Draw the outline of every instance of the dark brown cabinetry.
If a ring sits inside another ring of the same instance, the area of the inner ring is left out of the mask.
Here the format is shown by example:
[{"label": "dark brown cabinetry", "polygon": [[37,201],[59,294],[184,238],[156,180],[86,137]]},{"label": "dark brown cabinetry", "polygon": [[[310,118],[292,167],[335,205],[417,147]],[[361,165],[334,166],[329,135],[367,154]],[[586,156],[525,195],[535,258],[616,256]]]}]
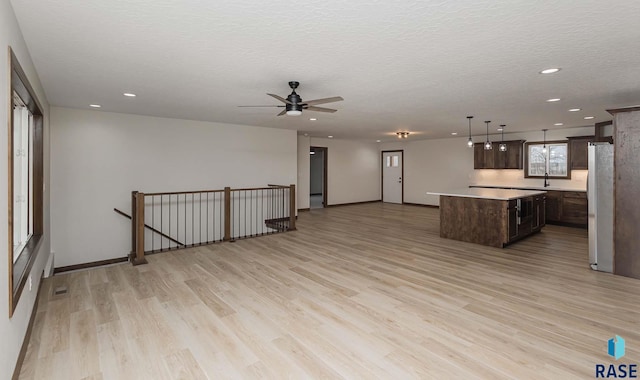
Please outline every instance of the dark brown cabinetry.
[{"label": "dark brown cabinetry", "polygon": [[503,152],[499,150],[499,146],[500,142],[493,142],[493,150],[484,150],[484,143],[478,143],[474,144],[474,169],[523,169],[523,146],[524,140],[513,140],[504,142],[507,146],[507,151]]},{"label": "dark brown cabinetry", "polygon": [[493,169],[495,164],[494,155],[494,150],[484,150],[484,143],[475,143],[474,146],[474,169]]},{"label": "dark brown cabinetry", "polygon": [[582,226],[586,226],[588,222],[588,204],[586,192],[562,191],[548,191],[546,198],[546,221],[551,224],[566,224]]},{"label": "dark brown cabinetry", "polygon": [[508,204],[508,241],[512,241],[518,238],[519,231],[518,230],[518,215],[517,200],[511,200]]},{"label": "dark brown cabinetry", "polygon": [[[533,197],[533,218],[531,228],[535,233],[535,229],[544,225],[544,223],[566,225],[577,227],[587,227],[588,221],[588,203],[586,191],[563,191],[545,190],[546,194]],[[508,205],[509,216],[517,206]],[[541,189],[519,188],[515,188],[521,190],[543,190]],[[512,227],[509,223],[509,235],[512,231]],[[482,186],[470,186],[473,187],[484,187]],[[498,188],[506,188],[504,187],[495,187]]]},{"label": "dark brown cabinetry", "polygon": [[526,197],[508,202],[508,242],[507,244],[536,232],[540,231],[545,224],[545,195],[540,195]]},{"label": "dark brown cabinetry", "polygon": [[536,199],[540,200],[539,196],[525,196],[521,198],[508,200],[500,199],[479,198],[451,195],[440,195],[440,237],[497,247],[503,247],[532,234],[539,231],[544,225],[544,219],[539,219],[538,209],[536,207]]},{"label": "dark brown cabinetry", "polygon": [[561,222],[562,197],[562,192],[558,191],[548,191],[546,197],[546,221],[551,223],[554,222]]},{"label": "dark brown cabinetry", "polygon": [[570,158],[570,168],[573,170],[588,170],[588,143],[594,141],[595,141],[595,136],[581,136],[579,137],[568,137],[569,142]]},{"label": "dark brown cabinetry", "polygon": [[542,228],[546,223],[546,195],[538,195],[534,197],[533,209],[532,230],[538,230]]}]

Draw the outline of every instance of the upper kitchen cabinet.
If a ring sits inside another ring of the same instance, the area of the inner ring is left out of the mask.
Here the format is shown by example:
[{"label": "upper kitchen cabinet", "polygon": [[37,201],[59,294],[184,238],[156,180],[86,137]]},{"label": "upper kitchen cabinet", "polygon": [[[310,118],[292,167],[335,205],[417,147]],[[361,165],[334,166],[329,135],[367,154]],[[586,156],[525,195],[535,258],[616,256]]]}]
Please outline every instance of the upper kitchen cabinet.
[{"label": "upper kitchen cabinet", "polygon": [[580,136],[578,137],[568,137],[569,143],[569,147],[571,154],[571,159],[570,166],[571,170],[584,170],[588,169],[588,143],[595,140],[595,136]]},{"label": "upper kitchen cabinet", "polygon": [[[570,146],[571,156],[571,161],[570,166],[571,170],[588,170],[588,143],[591,142],[596,141],[596,136],[579,136],[577,137],[567,137]],[[612,137],[603,137],[600,141],[607,141],[612,143]]]},{"label": "upper kitchen cabinet", "polygon": [[[526,140],[514,140],[512,141],[507,141],[503,142],[507,145],[507,151],[503,152],[498,149],[495,150],[495,163],[496,161],[495,169],[523,169],[523,145]],[[496,143],[498,148],[500,143]]]},{"label": "upper kitchen cabinet", "polygon": [[484,143],[474,143],[474,169],[493,169],[495,164],[494,155],[494,150],[484,150]]},{"label": "upper kitchen cabinet", "polygon": [[513,140],[511,141],[504,141],[507,147],[506,153],[499,150],[500,141],[493,142],[493,150],[484,150],[484,143],[478,143],[474,144],[474,169],[523,169],[523,146],[524,140]]}]

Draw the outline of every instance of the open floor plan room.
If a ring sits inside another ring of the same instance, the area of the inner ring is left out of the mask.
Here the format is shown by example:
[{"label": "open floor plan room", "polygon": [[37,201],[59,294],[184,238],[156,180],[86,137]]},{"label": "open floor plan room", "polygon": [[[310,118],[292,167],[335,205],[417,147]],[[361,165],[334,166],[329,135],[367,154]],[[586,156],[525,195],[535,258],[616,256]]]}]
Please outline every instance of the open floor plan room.
[{"label": "open floor plan room", "polygon": [[[433,208],[375,203],[300,212],[297,231],[147,256],[149,264],[134,267],[128,263],[59,275],[45,279],[40,291],[36,320],[19,379],[66,379],[377,378],[396,379],[419,378],[554,379],[593,378],[596,364],[613,362],[607,354],[607,341],[618,334],[628,343],[623,363],[640,363],[640,283],[634,279],[592,271],[587,264],[587,230],[552,225],[525,240],[502,249],[439,238],[439,211]],[[54,294],[65,287],[66,294]]]}]

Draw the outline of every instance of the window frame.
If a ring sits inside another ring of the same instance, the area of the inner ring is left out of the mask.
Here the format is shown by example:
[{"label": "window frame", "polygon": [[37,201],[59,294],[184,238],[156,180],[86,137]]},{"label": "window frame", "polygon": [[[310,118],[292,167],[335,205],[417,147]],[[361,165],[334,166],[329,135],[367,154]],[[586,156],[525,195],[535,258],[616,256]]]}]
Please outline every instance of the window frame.
[{"label": "window frame", "polygon": [[[567,168],[566,175],[562,176],[554,175],[548,175],[548,179],[571,179],[571,151],[570,144],[568,140],[554,140],[550,141],[539,141],[527,142],[525,143],[524,162],[524,178],[544,178],[544,175],[530,175],[529,170],[530,146],[545,145],[561,144],[566,145],[567,151],[567,155],[566,162]],[[545,161],[546,168],[547,168],[546,172],[548,173],[549,157],[550,152],[548,149],[547,153],[547,157]]]},{"label": "window frame", "polygon": [[[12,317],[26,283],[42,242],[44,233],[43,209],[44,191],[44,167],[43,163],[44,117],[43,108],[36,96],[35,92],[11,47],[9,47],[10,67],[10,77],[8,109],[8,218],[9,302],[9,317]],[[13,108],[14,104],[14,92],[20,97],[33,116],[34,129],[32,142],[33,162],[31,175],[29,179],[33,184],[33,207],[29,207],[29,215],[33,222],[33,231],[19,255],[18,259],[14,262],[13,230],[14,194],[14,130],[13,126],[14,120]]]}]

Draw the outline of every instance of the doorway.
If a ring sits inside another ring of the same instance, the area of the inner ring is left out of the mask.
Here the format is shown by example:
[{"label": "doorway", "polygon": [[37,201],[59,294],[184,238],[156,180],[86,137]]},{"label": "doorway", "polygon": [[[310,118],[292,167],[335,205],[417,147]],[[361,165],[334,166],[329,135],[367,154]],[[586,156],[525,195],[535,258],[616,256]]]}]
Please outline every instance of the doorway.
[{"label": "doorway", "polygon": [[403,158],[403,150],[396,150],[392,151],[382,151],[382,202],[402,204],[403,202],[404,185]]},{"label": "doorway", "polygon": [[328,173],[327,175],[328,149],[325,147],[310,147],[310,209],[324,208],[327,204],[327,183]]}]

